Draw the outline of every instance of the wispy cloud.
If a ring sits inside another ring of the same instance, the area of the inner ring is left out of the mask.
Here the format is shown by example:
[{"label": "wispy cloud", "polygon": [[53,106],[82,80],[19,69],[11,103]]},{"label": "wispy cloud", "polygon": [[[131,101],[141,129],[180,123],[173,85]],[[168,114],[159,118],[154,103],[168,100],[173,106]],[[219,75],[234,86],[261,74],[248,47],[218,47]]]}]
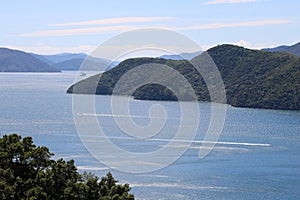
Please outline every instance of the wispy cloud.
[{"label": "wispy cloud", "polygon": [[[79,35],[98,34],[120,32],[127,31],[139,28],[141,28],[140,26],[134,25],[130,26],[126,25],[122,25],[118,26],[109,26],[93,27],[81,28],[65,29],[61,29],[47,30],[30,33],[25,33],[18,36],[27,37],[38,37],[59,36],[72,36]],[[231,28],[238,27],[251,27],[269,25],[282,24],[286,24],[291,22],[288,20],[261,20],[259,21],[249,21],[245,22],[227,23],[216,23],[197,25],[193,26],[177,27],[173,27],[159,26],[155,28],[166,28],[172,30],[178,31],[185,30],[192,30],[211,29],[215,29],[231,27]]]},{"label": "wispy cloud", "polygon": [[171,20],[176,18],[170,17],[124,17],[122,18],[114,18],[95,20],[86,21],[76,22],[65,23],[55,24],[50,25],[53,26],[80,26],[95,25],[120,24],[134,23],[145,22],[150,22],[166,20]]},{"label": "wispy cloud", "polygon": [[32,33],[21,34],[20,36],[27,37],[35,37],[54,36],[65,36],[78,35],[93,34],[97,34],[111,32],[119,32],[129,30],[135,28],[132,26],[107,26],[105,27],[96,27],[84,28],[66,29],[50,30],[40,31]]},{"label": "wispy cloud", "polygon": [[256,0],[214,0],[206,2],[202,3],[204,4],[232,4],[241,3],[245,3],[256,2]]},{"label": "wispy cloud", "polygon": [[215,29],[229,27],[249,27],[260,26],[278,24],[285,24],[290,22],[287,20],[262,20],[260,21],[250,21],[246,22],[230,23],[217,23],[198,25],[194,26],[190,26],[179,28],[176,29],[178,30],[189,30],[208,29]]},{"label": "wispy cloud", "polygon": [[[136,25],[127,25],[131,23],[152,22],[167,20],[176,19],[172,17],[124,17],[122,18],[113,18],[97,20],[86,21],[55,24],[49,25],[52,26],[64,27],[69,26],[81,26],[80,28],[56,29],[47,30],[29,33],[22,34],[18,36],[29,37],[34,37],[55,36],[63,36],[78,35],[93,34],[97,34],[111,32],[120,32],[134,29],[139,27]],[[91,26],[93,25],[97,25],[97,27],[81,27],[84,26]],[[105,25],[107,26],[100,26]]]}]

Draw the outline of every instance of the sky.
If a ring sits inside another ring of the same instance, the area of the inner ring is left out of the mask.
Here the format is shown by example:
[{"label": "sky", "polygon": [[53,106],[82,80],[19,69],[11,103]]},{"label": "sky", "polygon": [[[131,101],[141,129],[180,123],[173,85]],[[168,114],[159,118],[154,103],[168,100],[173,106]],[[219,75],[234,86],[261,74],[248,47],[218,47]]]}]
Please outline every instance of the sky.
[{"label": "sky", "polygon": [[215,45],[227,43],[234,44],[254,49],[258,49],[283,45],[290,45],[300,42],[300,1],[296,0],[191,0],[154,0],[148,1],[144,0],[80,0],[76,1],[64,0],[39,1],[35,0],[11,0],[0,2],[1,9],[0,16],[1,29],[0,34],[0,46],[42,54],[52,54],[64,52],[77,52],[89,53],[104,42],[124,32],[141,28],[155,27],[175,31],[189,38],[199,44],[203,49],[207,49]]}]

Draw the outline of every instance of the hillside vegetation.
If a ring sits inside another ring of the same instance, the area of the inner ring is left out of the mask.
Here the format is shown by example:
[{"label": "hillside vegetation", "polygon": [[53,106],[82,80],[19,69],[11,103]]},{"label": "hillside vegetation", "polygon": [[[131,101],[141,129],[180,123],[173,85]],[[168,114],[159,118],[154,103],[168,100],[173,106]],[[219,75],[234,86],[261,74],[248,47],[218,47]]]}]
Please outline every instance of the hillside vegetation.
[{"label": "hillside vegetation", "polygon": [[[208,50],[208,53],[214,61],[220,72],[225,85],[227,99],[227,103],[233,106],[255,108],[279,109],[300,110],[300,59],[292,54],[252,50],[232,45],[220,45]],[[199,101],[210,101],[209,93],[202,77],[190,63],[189,61],[183,60],[168,60],[160,58],[134,58],[123,61],[116,67],[102,74],[96,75],[72,85],[66,92],[70,93],[111,95],[115,85],[123,74],[139,65],[150,63],[164,64],[176,70],[184,76],[192,86]],[[156,84],[149,84],[141,87],[132,93],[134,98],[148,100],[177,100],[173,93],[164,87]],[[126,85],[121,86],[115,93],[121,95],[128,94],[128,91],[132,90],[133,76],[132,80],[128,80]],[[184,96],[190,93],[184,88],[180,88],[179,97]],[[162,74],[168,80],[172,80],[174,74]],[[145,71],[145,79],[149,72]],[[189,96],[185,99],[189,100]]]}]

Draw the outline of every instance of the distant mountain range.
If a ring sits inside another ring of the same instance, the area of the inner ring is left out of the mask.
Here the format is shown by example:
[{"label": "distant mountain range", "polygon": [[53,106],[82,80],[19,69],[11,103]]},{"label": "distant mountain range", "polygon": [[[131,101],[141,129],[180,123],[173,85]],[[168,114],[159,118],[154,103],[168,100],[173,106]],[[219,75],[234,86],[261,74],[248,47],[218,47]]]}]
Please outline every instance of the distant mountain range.
[{"label": "distant mountain range", "polygon": [[[241,107],[294,110],[300,110],[300,58],[288,53],[274,52],[270,52],[263,50],[254,50],[232,45],[219,45],[212,48],[207,51],[219,69],[225,85],[227,99],[227,103],[233,106]],[[111,95],[117,81],[128,71],[139,65],[144,64],[154,63],[167,65],[182,74],[189,82],[192,86],[197,96],[197,99],[201,101],[210,101],[209,92],[201,76],[187,60],[169,60],[161,58],[132,58],[124,61],[114,68],[101,74],[95,75],[72,85],[67,91],[68,93],[89,94]],[[140,87],[136,91],[132,91],[132,86],[131,82],[135,78],[130,78],[127,85],[123,84],[115,94],[124,95],[129,91],[133,92],[134,99],[153,100],[178,100],[171,91],[164,87],[156,84],[150,84]],[[184,96],[188,94],[185,88],[181,88],[179,96]],[[171,74],[163,74],[169,80],[173,80]],[[199,59],[199,55],[191,61],[195,59]],[[145,74],[148,74],[146,69]]]},{"label": "distant mountain range", "polygon": [[59,72],[61,71],[52,66],[44,62],[29,54],[22,51],[9,49],[7,48],[0,48],[0,72]]},{"label": "distant mountain range", "polygon": [[[112,69],[120,63],[116,61],[112,62],[110,60],[90,57],[86,54],[82,53],[63,53],[51,55],[43,55],[31,53],[27,53],[22,51],[9,49],[5,48],[0,48],[0,71],[15,72],[57,72],[63,70],[79,70],[79,69],[84,61],[84,70],[103,71]],[[264,51],[275,52],[285,52],[293,54],[300,57],[300,42],[296,44],[291,46],[279,46],[279,47],[263,49]],[[163,55],[158,58],[161,58],[173,60],[190,60],[202,53],[198,50],[197,52],[176,54],[172,55]]]},{"label": "distant mountain range", "polygon": [[58,63],[63,62],[68,60],[77,59],[85,59],[87,56],[87,54],[81,53],[59,53],[61,54],[45,55],[40,55],[36,54],[37,56],[41,56],[46,59],[50,61],[52,63]]},{"label": "distant mountain range", "polygon": [[91,57],[86,54],[82,53],[66,53],[50,55],[42,55],[31,53],[27,53],[23,51],[9,49],[7,48],[0,48],[0,72],[59,72],[62,70],[79,70],[82,64],[84,63],[84,70],[103,71],[108,68],[112,68],[119,63],[104,59]]},{"label": "distant mountain range", "polygon": [[187,53],[183,53],[176,55],[178,54],[164,55],[158,57],[160,58],[175,60],[190,60],[195,57],[201,54],[201,51],[196,51],[198,52]]},{"label": "distant mountain range", "polygon": [[[111,62],[111,61],[104,59],[100,59],[88,57],[84,58],[75,58],[64,61],[57,63],[53,64],[57,69],[64,70],[80,70],[87,71],[85,70],[96,71],[102,71],[106,70],[106,68],[110,66]],[[84,69],[80,69],[80,68],[83,63]]]},{"label": "distant mountain range", "polygon": [[285,52],[293,54],[299,57],[300,57],[300,42],[298,43],[290,46],[282,45],[284,46],[279,46],[274,48],[270,48],[262,49],[270,52]]},{"label": "distant mountain range", "polygon": [[[0,72],[38,72],[58,72],[62,70],[79,70],[84,62],[84,70],[101,71],[110,70],[120,63],[116,61],[113,62],[107,59],[97,58],[89,56],[83,53],[64,53],[49,55],[43,55],[32,53],[27,53],[22,51],[9,49],[5,48],[1,48],[0,55]],[[161,57],[166,59],[181,60],[185,59],[189,60],[197,55],[198,55],[202,52],[195,52],[191,53],[184,53],[177,55],[162,55]]]},{"label": "distant mountain range", "polygon": [[103,71],[111,64],[111,61],[107,59],[96,58],[88,56],[87,54],[81,53],[62,53],[60,54],[48,55],[30,54],[43,61],[53,66],[56,68],[60,70],[79,70],[84,61],[84,70]]}]

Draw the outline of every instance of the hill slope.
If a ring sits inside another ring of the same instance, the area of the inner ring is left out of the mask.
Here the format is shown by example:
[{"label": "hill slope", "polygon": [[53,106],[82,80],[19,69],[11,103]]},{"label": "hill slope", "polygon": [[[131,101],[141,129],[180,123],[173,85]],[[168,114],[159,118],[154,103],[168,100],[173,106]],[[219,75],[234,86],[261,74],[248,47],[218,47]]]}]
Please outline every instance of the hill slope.
[{"label": "hill slope", "polygon": [[[209,54],[219,69],[225,85],[227,98],[227,102],[231,105],[241,107],[276,109],[281,109],[300,110],[300,59],[290,54],[284,53],[273,53],[265,51],[253,50],[231,45],[221,45],[208,50]],[[197,96],[198,100],[210,101],[208,91],[202,78],[199,74],[188,61],[168,60],[157,58],[136,58],[126,60],[122,62],[116,67],[104,73],[99,81],[100,75],[96,75],[73,85],[68,89],[67,93],[100,94],[111,94],[116,83],[123,74],[136,66],[147,63],[156,63],[168,65],[184,75],[193,87]],[[176,98],[170,90],[158,85],[150,84],[137,89],[133,94],[134,98],[140,99],[165,100],[176,100]],[[117,93],[123,95],[125,90],[130,90],[130,81],[128,81],[128,85],[124,85]],[[182,89],[180,95],[185,95],[187,92]],[[163,74],[168,78],[172,78],[170,74]]]},{"label": "hill slope", "polygon": [[29,54],[22,51],[8,49],[6,48],[0,48],[0,72],[58,72],[60,71],[56,69],[50,65],[40,60]]}]

